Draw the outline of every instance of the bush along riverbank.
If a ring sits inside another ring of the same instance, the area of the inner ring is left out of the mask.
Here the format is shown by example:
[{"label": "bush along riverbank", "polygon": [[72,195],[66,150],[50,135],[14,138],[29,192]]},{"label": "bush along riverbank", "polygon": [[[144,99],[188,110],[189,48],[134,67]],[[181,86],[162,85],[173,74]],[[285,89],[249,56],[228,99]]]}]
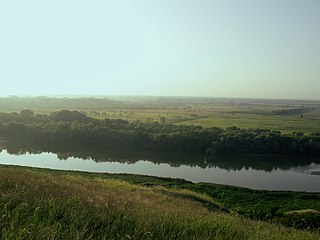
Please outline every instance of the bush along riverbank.
[{"label": "bush along riverbank", "polygon": [[53,144],[70,143],[85,146],[91,145],[97,147],[123,147],[135,149],[143,149],[173,151],[200,153],[209,155],[216,154],[272,154],[309,156],[320,157],[320,133],[316,132],[306,136],[301,132],[297,132],[290,135],[281,134],[280,132],[266,129],[241,129],[234,127],[230,127],[225,129],[219,128],[205,128],[197,126],[187,126],[162,123],[154,123],[130,122],[119,119],[105,119],[101,120],[88,117],[80,112],[63,110],[46,115],[35,114],[31,111],[25,110],[18,113],[0,113],[0,137],[5,138],[14,138],[22,141],[48,143]]}]

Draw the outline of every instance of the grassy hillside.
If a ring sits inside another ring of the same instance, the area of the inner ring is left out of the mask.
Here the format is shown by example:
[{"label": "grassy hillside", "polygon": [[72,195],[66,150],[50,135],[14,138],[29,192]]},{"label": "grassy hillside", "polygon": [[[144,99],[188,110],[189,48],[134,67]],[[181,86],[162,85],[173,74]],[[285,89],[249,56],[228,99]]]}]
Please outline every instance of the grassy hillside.
[{"label": "grassy hillside", "polygon": [[0,239],[269,239],[320,239],[318,234],[305,231],[300,231],[264,222],[249,220],[235,213],[229,213],[219,205],[220,203],[206,194],[189,190],[156,184],[151,184],[144,186],[120,179],[122,175],[115,175],[93,174],[4,166],[0,166]]}]

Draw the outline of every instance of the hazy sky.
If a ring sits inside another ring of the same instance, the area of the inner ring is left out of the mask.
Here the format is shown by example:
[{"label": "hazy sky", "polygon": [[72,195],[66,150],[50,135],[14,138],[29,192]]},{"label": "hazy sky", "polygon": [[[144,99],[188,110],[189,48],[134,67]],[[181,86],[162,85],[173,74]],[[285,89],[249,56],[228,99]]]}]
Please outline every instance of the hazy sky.
[{"label": "hazy sky", "polygon": [[118,95],[172,95],[226,97],[289,98],[320,99],[320,0],[185,0],[116,0],[112,1],[102,0],[57,0],[51,1],[37,0],[0,1],[0,96],[17,95],[113,94]]}]

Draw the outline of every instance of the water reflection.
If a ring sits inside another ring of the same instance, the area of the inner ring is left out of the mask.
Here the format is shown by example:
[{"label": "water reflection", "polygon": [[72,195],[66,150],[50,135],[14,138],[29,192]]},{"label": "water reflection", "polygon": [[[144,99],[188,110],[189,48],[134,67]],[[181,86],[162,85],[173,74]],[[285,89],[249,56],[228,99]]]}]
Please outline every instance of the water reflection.
[{"label": "water reflection", "polygon": [[208,182],[239,186],[257,189],[282,190],[299,190],[320,192],[320,175],[316,174],[320,171],[319,159],[284,157],[270,157],[226,156],[218,156],[207,158],[205,156],[179,153],[141,151],[137,151],[125,149],[104,149],[87,146],[83,147],[68,145],[49,145],[11,142],[0,142],[0,164],[5,164],[57,169],[86,171],[93,172],[128,173],[150,175],[177,178],[181,178],[195,182]]},{"label": "water reflection", "polygon": [[[233,171],[245,169],[261,170],[267,172],[271,172],[275,170],[288,170],[294,168],[308,167],[311,163],[320,163],[319,159],[314,158],[285,156],[253,156],[229,155],[208,157],[201,155],[187,153],[144,151],[140,151],[125,149],[113,149],[107,148],[103,149],[99,148],[85,146],[80,148],[78,146],[70,145],[56,145],[34,144],[10,141],[6,142],[2,141],[0,144],[0,152],[4,149],[11,155],[37,154],[48,153],[52,153],[56,154],[58,159],[62,161],[71,158],[79,158],[85,160],[92,160],[97,163],[106,162],[115,162],[129,164],[136,164],[137,162],[142,160],[149,161],[155,164],[169,164],[170,167],[180,167],[184,165],[191,167],[210,168],[217,168],[224,169],[228,171]],[[319,172],[310,172],[314,175],[319,175]]]}]

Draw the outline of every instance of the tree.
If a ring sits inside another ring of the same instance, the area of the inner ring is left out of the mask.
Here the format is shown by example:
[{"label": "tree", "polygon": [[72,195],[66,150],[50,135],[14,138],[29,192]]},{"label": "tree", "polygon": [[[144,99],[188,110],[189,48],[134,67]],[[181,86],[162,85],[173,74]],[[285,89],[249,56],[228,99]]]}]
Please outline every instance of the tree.
[{"label": "tree", "polygon": [[160,117],[160,121],[161,123],[165,123],[166,122],[166,118],[164,117]]}]

